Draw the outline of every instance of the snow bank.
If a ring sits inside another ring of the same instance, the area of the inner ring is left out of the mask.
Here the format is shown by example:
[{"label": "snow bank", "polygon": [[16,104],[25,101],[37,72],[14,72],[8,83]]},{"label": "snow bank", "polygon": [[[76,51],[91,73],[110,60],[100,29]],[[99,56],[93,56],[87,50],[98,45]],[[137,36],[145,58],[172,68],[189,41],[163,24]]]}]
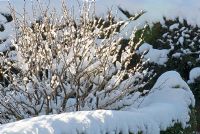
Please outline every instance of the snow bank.
[{"label": "snow bank", "polygon": [[160,76],[149,95],[145,97],[140,99],[135,103],[131,106],[127,107],[124,111],[99,110],[93,111],[86,111],[66,113],[57,115],[51,115],[41,116],[16,122],[3,125],[0,126],[0,133],[13,134],[44,134],[42,133],[55,134],[67,133],[74,134],[82,133],[91,134],[103,134],[107,133],[111,134],[118,133],[128,134],[129,132],[136,133],[142,130],[144,134],[159,134],[161,130],[165,130],[176,123],[181,123],[183,127],[187,127],[187,123],[190,119],[189,115],[190,111],[189,106],[194,106],[195,102],[194,97],[188,86],[182,79],[178,73],[174,71],[169,71]]}]

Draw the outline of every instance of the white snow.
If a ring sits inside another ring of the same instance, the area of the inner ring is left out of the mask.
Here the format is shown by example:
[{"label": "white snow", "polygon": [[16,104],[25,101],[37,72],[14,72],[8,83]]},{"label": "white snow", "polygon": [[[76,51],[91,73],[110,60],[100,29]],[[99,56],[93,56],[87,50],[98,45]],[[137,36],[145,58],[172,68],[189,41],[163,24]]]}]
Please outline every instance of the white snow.
[{"label": "white snow", "polygon": [[168,59],[167,53],[168,55],[169,51],[168,49],[163,49],[161,50],[155,49],[152,47],[153,46],[147,43],[143,43],[139,48],[139,52],[140,54],[144,54],[144,59],[148,60],[150,63],[155,63],[159,65],[162,65],[166,63]]},{"label": "white snow", "polygon": [[181,36],[178,40],[178,41],[182,46],[184,42],[184,37]]},{"label": "white snow", "polygon": [[179,25],[179,23],[177,23],[172,25],[168,28],[171,30],[178,29]]},{"label": "white snow", "polygon": [[0,133],[13,134],[58,134],[65,133],[76,134],[80,133],[91,134],[106,134],[104,133],[112,134],[121,132],[124,134],[128,134],[129,132],[136,133],[141,131],[145,134],[159,134],[161,130],[165,130],[176,123],[181,123],[183,128],[187,127],[187,123],[191,117],[189,115],[190,111],[189,106],[194,106],[195,102],[194,97],[187,84],[183,81],[181,77],[177,72],[173,71],[169,71],[160,76],[156,83],[149,94],[145,98],[141,98],[135,103],[131,106],[125,108],[124,111],[99,110],[93,111],[86,111],[65,113],[57,115],[46,115],[20,121],[3,125],[0,126]]},{"label": "white snow", "polygon": [[195,78],[196,80],[199,76],[200,78],[200,67],[196,67],[192,69],[189,74],[189,79],[188,83],[194,83],[195,82]]},{"label": "white snow", "polygon": [[[5,23],[6,21],[5,17],[0,14],[0,23]],[[1,2],[1,1],[0,0],[0,2]]]},{"label": "white snow", "polygon": [[182,53],[177,53],[179,52],[175,53],[171,56],[175,58],[180,58],[181,54]]},{"label": "white snow", "polygon": [[147,43],[143,43],[139,48],[139,52],[142,53],[148,52],[149,50],[153,48],[152,45],[151,45]]}]

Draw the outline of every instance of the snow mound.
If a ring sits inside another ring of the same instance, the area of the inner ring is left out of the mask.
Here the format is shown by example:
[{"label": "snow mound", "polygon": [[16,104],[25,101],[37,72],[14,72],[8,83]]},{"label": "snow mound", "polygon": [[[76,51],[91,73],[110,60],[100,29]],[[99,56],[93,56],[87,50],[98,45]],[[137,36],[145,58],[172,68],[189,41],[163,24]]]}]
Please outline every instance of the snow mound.
[{"label": "snow mound", "polygon": [[154,48],[150,45],[151,44],[146,43],[142,44],[139,48],[139,52],[140,54],[147,53],[144,55],[144,59],[149,61],[151,63],[155,63],[159,65],[161,65],[165,64],[168,60],[168,56],[167,56],[169,52],[169,50],[165,49],[160,50],[156,49],[152,49]]},{"label": "snow mound", "polygon": [[13,134],[60,134],[64,133],[77,134],[81,133],[90,134],[103,134],[107,133],[110,134],[119,133],[128,134],[129,132],[134,133],[141,132],[141,131],[145,134],[159,134],[161,130],[166,130],[167,128],[172,126],[176,123],[181,123],[183,127],[187,127],[187,123],[190,119],[189,115],[190,111],[189,106],[194,106],[195,102],[194,97],[187,84],[183,81],[181,77],[177,72],[173,71],[169,71],[160,76],[150,93],[145,97],[140,99],[135,103],[131,106],[127,107],[125,111],[100,110],[92,111],[85,111],[66,113],[61,114],[57,115],[51,115],[41,116],[16,122],[3,125],[0,126],[0,133]]}]

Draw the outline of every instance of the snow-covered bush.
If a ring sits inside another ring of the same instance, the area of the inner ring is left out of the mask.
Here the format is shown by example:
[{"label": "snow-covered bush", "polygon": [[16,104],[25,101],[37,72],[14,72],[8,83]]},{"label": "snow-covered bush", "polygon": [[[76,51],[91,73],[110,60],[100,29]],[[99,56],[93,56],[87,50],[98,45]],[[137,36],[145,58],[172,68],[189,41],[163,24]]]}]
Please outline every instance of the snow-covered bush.
[{"label": "snow-covered bush", "polygon": [[[16,28],[16,40],[12,42],[16,49],[8,53],[8,56],[2,56],[1,64],[7,72],[5,73],[5,78],[9,81],[8,85],[2,85],[0,95],[0,123],[4,123],[38,115],[44,114],[63,113],[61,112],[72,111],[102,109],[119,109],[123,107],[123,103],[118,104],[119,100],[127,99],[127,95],[133,94],[146,84],[143,80],[151,74],[150,69],[143,70],[142,60],[130,68],[132,57],[136,52],[131,43],[122,48],[122,38],[119,33],[119,28],[127,24],[125,21],[115,22],[109,13],[107,20],[97,19],[88,12],[84,10],[82,16],[78,19],[74,19],[63,3],[63,11],[61,16],[55,12],[46,13],[42,13],[41,19],[35,21],[29,22],[28,17],[24,15],[22,19],[14,17]],[[20,71],[14,73],[8,69],[14,68]],[[102,39],[102,32],[105,38]],[[110,24],[105,27],[105,23]]]},{"label": "snow-covered bush", "polygon": [[[182,20],[178,18],[173,20],[165,18],[163,22],[154,23],[152,26],[149,26],[144,29],[138,30],[136,33],[136,40],[141,37],[141,30],[145,30],[143,37],[143,41],[139,50],[140,51],[146,48],[147,52],[143,58],[149,59],[149,63],[143,66],[149,67],[155,71],[153,72],[157,75],[146,85],[145,89],[149,89],[153,86],[155,82],[157,77],[159,77],[163,73],[170,70],[174,70],[178,71],[185,81],[188,81],[188,83],[195,96],[196,102],[197,117],[198,123],[197,122],[199,129],[200,119],[199,115],[200,99],[200,85],[198,75],[199,73],[198,68],[200,65],[200,57],[199,59],[200,53],[200,30],[199,26],[195,26],[188,24],[186,20]],[[155,57],[152,57],[151,53],[156,51],[162,53],[161,55],[157,54],[161,58],[155,58],[156,54],[152,55]],[[158,64],[159,62],[164,60],[163,64]]]}]

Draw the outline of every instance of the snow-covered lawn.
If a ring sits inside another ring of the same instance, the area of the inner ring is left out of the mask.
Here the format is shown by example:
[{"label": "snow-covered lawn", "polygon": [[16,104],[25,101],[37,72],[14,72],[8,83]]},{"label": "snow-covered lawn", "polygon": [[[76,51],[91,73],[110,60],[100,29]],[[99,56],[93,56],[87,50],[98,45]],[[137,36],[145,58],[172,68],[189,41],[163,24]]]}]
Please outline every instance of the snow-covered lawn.
[{"label": "snow-covered lawn", "polygon": [[178,73],[174,71],[169,71],[160,76],[156,83],[152,89],[149,95],[136,101],[132,106],[127,107],[122,111],[101,110],[91,111],[84,111],[67,113],[56,115],[46,115],[11,123],[0,126],[0,133],[13,134],[64,134],[62,133],[77,134],[83,133],[90,134],[105,134],[107,133],[112,134],[121,132],[124,134],[128,134],[129,132],[136,133],[141,131],[145,134],[159,134],[161,130],[166,130],[167,128],[172,126],[176,123],[181,123],[183,127],[187,127],[187,123],[190,119],[190,111],[189,106],[194,106],[195,102],[194,97],[188,86],[182,79]]}]

